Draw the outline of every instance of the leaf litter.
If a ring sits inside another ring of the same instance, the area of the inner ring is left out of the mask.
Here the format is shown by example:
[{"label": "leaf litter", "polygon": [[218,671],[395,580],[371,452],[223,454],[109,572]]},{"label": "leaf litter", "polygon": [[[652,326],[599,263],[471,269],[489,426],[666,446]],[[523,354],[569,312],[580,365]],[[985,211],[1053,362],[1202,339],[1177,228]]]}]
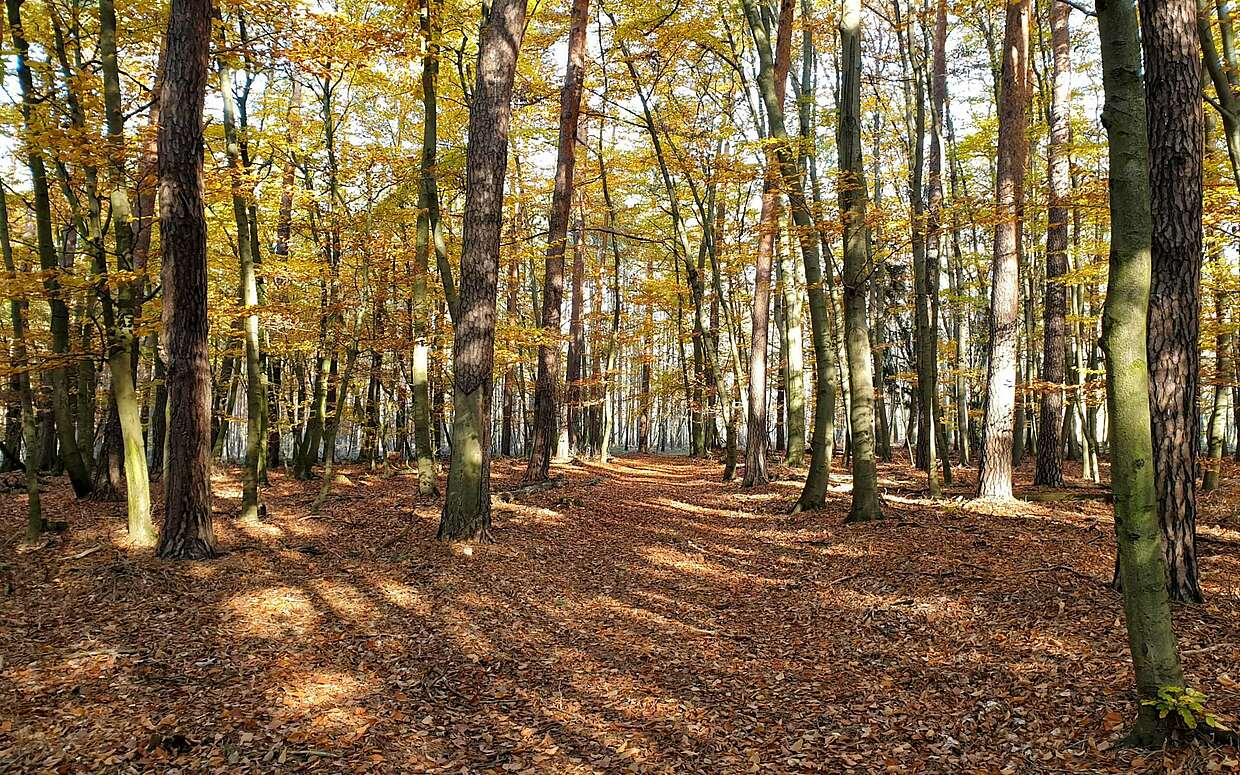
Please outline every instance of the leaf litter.
[{"label": "leaf litter", "polygon": [[[225,555],[210,562],[166,563],[124,541],[124,504],[77,501],[62,481],[45,494],[45,510],[72,527],[33,551],[18,551],[25,496],[0,498],[0,772],[105,772],[748,773],[874,773],[1228,772],[1240,770],[1237,750],[1200,741],[1152,754],[1118,746],[1136,705],[1119,595],[1109,588],[1114,556],[1110,507],[1098,497],[1046,503],[978,504],[968,500],[971,472],[960,470],[946,500],[926,500],[924,482],[902,465],[882,465],[886,520],[845,527],[849,476],[836,470],[826,510],[788,515],[799,490],[798,471],[775,467],[776,482],[749,491],[721,481],[714,461],[637,455],[557,466],[565,485],[495,501],[495,544],[449,547],[433,541],[440,500],[416,495],[416,476],[346,466],[319,516],[306,514],[320,484],[273,473],[265,523],[238,523],[239,472],[218,471],[214,481],[217,532]],[[1233,467],[1222,490],[1202,499],[1200,558],[1208,602],[1174,611],[1188,680],[1208,695],[1210,711],[1233,722],[1240,713],[1240,523]],[[516,489],[523,467],[516,460],[495,462],[495,490]]]}]

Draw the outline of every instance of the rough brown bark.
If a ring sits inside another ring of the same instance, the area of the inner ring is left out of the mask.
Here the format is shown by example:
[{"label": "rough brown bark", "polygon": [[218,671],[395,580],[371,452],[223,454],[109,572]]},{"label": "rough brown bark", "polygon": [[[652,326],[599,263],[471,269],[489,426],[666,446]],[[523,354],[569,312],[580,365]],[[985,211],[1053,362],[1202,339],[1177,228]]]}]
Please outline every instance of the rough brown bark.
[{"label": "rough brown bark", "polygon": [[217,554],[211,514],[210,469],[211,433],[207,297],[206,232],[203,198],[203,114],[211,25],[210,0],[172,0],[166,39],[166,75],[162,86],[159,143],[160,234],[163,251],[162,283],[169,412],[169,438],[165,484],[165,514],[159,537],[158,556],[171,559],[205,559]]},{"label": "rough brown bark", "polygon": [[537,378],[535,390],[535,416],[531,452],[524,478],[527,482],[541,481],[547,478],[550,459],[558,440],[559,416],[558,400],[560,360],[560,332],[564,283],[564,258],[573,187],[580,103],[585,67],[585,39],[588,20],[588,0],[573,0],[570,27],[565,79],[561,94],[558,153],[551,209],[546,257],[542,315],[543,341],[539,343]]},{"label": "rough brown bark", "polygon": [[1070,107],[1071,87],[1069,23],[1069,9],[1064,3],[1054,2],[1051,6],[1052,45],[1054,66],[1048,155],[1049,179],[1049,201],[1046,258],[1046,281],[1044,295],[1044,324],[1041,411],[1034,484],[1059,488],[1064,485],[1062,466],[1063,448],[1064,384],[1066,380],[1066,323],[1067,289],[1061,278],[1068,272],[1068,244],[1070,177]]},{"label": "rough brown bark", "polygon": [[1199,376],[1199,352],[1204,118],[1201,94],[1201,58],[1197,29],[1197,4],[1192,0],[1140,0],[1149,138],[1152,229],[1152,277],[1147,346],[1150,365],[1151,429],[1153,434],[1155,478],[1171,596],[1173,600],[1200,601],[1202,597],[1195,554],[1197,399]]},{"label": "rough brown bark", "polygon": [[504,186],[508,156],[508,134],[515,67],[525,27],[526,0],[497,0],[492,6],[480,34],[476,84],[470,108],[459,298],[453,345],[453,385],[454,389],[453,448],[448,483],[438,534],[440,540],[471,539],[488,541],[491,518],[490,489],[491,425],[496,297]]}]

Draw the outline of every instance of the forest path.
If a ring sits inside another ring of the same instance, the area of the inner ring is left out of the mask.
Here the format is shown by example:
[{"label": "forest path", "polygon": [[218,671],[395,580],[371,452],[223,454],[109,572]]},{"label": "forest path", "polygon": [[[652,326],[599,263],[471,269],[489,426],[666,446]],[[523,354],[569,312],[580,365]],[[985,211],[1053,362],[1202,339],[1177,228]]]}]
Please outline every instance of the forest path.
[{"label": "forest path", "polygon": [[[81,503],[59,482],[45,500],[49,515],[73,526],[40,550],[19,553],[12,539],[0,550],[0,698],[0,771],[286,771],[294,766],[346,772],[965,772],[1164,772],[1164,757],[1113,749],[1132,712],[1132,679],[1118,596],[1107,587],[1114,555],[1109,506],[1091,501],[1028,505],[986,513],[964,500],[931,504],[907,465],[882,466],[887,521],[844,527],[848,476],[839,474],[823,513],[786,514],[800,487],[794,471],[776,468],[777,482],[751,491],[719,481],[719,464],[671,457],[624,456],[605,466],[586,462],[555,466],[569,483],[497,507],[494,544],[463,549],[433,542],[440,499],[413,496],[416,480],[347,468],[320,516],[307,513],[319,484],[274,476],[264,524],[237,524],[240,484],[231,470],[216,475],[217,530],[227,554],[212,562],[169,564],[123,545],[123,504]],[[1208,604],[1175,611],[1187,672],[1216,710],[1235,717],[1240,703],[1240,528],[1234,515],[1235,471],[1229,471],[1227,490],[1204,501],[1202,556]],[[1192,747],[1172,757],[1182,772],[1234,765],[1235,750]],[[24,498],[0,496],[3,536],[20,532]],[[516,487],[523,465],[497,461],[495,488]]]}]

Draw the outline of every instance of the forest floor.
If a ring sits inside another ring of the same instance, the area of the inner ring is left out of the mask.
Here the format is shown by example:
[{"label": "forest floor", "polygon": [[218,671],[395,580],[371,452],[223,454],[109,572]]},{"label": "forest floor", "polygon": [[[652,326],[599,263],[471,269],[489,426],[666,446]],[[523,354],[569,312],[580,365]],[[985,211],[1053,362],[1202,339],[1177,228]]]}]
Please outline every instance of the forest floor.
[{"label": "forest floor", "polygon": [[[800,486],[793,470],[777,468],[778,481],[750,492],[719,481],[720,465],[681,458],[627,455],[608,464],[557,465],[569,484],[504,503],[495,514],[494,544],[466,548],[434,542],[440,500],[417,497],[414,477],[347,468],[320,515],[308,513],[319,484],[274,475],[265,523],[237,523],[240,488],[236,470],[216,474],[216,528],[225,555],[211,562],[168,563],[124,544],[124,503],[76,502],[64,482],[53,482],[44,509],[71,528],[33,549],[19,548],[25,495],[0,495],[0,773],[328,771],[482,773],[872,773],[1226,772],[1240,768],[1238,750],[1195,742],[1168,752],[1139,752],[1117,746],[1134,712],[1133,682],[1119,596],[1108,587],[1114,558],[1110,506],[1094,499],[988,508],[967,500],[973,474],[962,470],[948,500],[932,504],[906,463],[882,466],[886,521],[845,526],[849,481],[837,462],[828,510],[788,516]],[[1224,718],[1240,714],[1240,468],[1229,466],[1223,491],[1203,497],[1199,548],[1207,603],[1174,611],[1186,673]],[[515,486],[523,465],[501,460],[494,468],[496,490]]]}]

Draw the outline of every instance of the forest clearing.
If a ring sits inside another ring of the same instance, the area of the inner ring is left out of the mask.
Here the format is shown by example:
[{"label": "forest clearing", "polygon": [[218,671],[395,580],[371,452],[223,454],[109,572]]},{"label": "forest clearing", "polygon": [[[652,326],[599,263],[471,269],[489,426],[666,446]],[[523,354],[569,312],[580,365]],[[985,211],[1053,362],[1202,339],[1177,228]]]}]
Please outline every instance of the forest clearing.
[{"label": "forest clearing", "polygon": [[[1110,589],[1113,531],[1107,504],[1087,499],[982,511],[968,499],[967,473],[942,504],[926,500],[924,478],[897,464],[880,470],[889,521],[846,527],[847,477],[832,489],[827,510],[788,515],[800,484],[783,469],[764,487],[742,492],[718,482],[719,464],[680,457],[624,456],[610,462],[555,466],[569,484],[518,498],[496,515],[496,543],[461,550],[432,540],[440,504],[416,494],[416,478],[349,467],[319,516],[306,516],[318,488],[280,475],[267,490],[268,520],[247,525],[232,518],[241,494],[235,470],[215,475],[221,559],[173,566],[127,546],[121,504],[78,504],[63,485],[48,493],[48,510],[70,517],[76,527],[27,554],[4,546],[0,681],[7,700],[0,709],[0,768],[61,772],[131,771],[246,772],[308,767],[325,772],[559,773],[926,772],[1225,772],[1237,769],[1237,748],[1196,744],[1165,753],[1116,748],[1128,722],[1132,678],[1118,592]],[[1240,526],[1231,485],[1202,502],[1201,559],[1210,603],[1174,611],[1186,671],[1211,691],[1211,706],[1234,717],[1240,708]],[[497,492],[519,486],[518,461],[501,461],[495,471]],[[21,525],[20,496],[0,501],[5,536]]]}]

